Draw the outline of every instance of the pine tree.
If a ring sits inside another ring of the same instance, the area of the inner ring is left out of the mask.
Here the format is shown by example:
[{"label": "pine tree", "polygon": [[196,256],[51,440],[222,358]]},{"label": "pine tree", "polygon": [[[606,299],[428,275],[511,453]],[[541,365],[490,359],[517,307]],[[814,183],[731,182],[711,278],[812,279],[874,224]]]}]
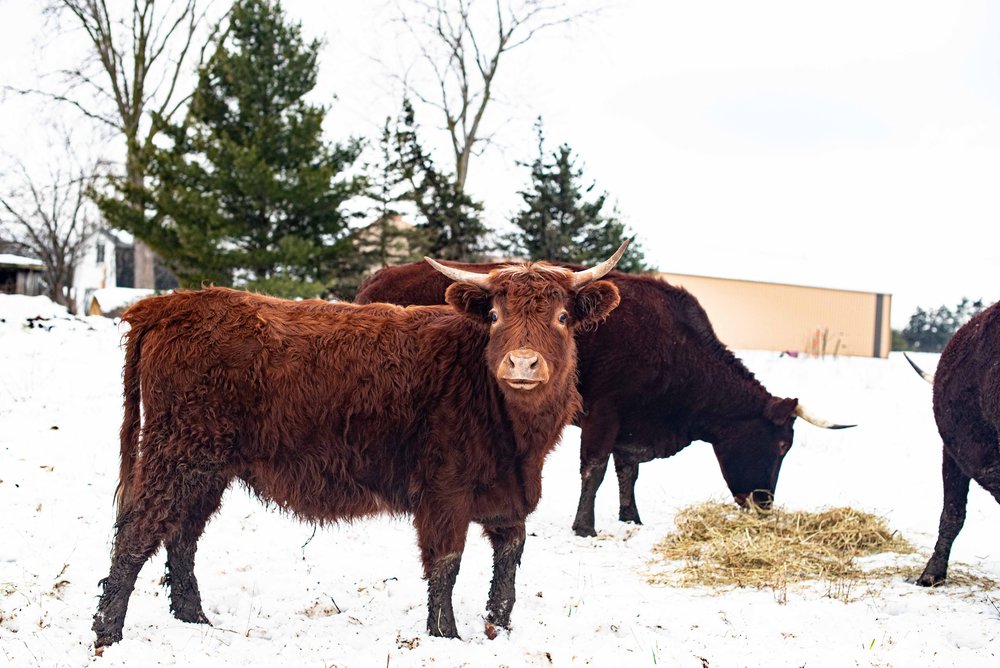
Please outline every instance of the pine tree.
[{"label": "pine tree", "polygon": [[964,297],[953,311],[944,305],[928,310],[918,307],[911,317],[907,326],[900,334],[908,349],[923,352],[941,352],[954,333],[970,319],[984,309],[984,302],[980,300],[971,301]]},{"label": "pine tree", "polygon": [[364,191],[363,179],[343,175],[361,153],[358,140],[329,145],[321,136],[326,109],[303,100],[316,84],[319,41],[305,42],[299,24],[288,21],[279,2],[270,0],[239,0],[232,9],[228,34],[201,72],[187,117],[178,125],[163,124],[170,146],[153,150],[149,163],[152,185],[143,192],[149,216],[144,220],[106,198],[101,204],[113,223],[146,238],[187,287],[207,281],[222,285],[237,285],[284,296],[315,296],[335,288],[339,268],[353,254],[344,202]]},{"label": "pine tree", "polygon": [[[540,119],[536,126],[538,141],[538,155],[530,165],[520,164],[530,167],[530,186],[519,193],[525,205],[510,222],[518,229],[507,237],[507,247],[511,254],[529,259],[592,264],[608,258],[630,234],[615,212],[608,214],[603,213],[608,195],[603,192],[588,202],[587,198],[596,185],[582,186],[583,170],[576,165],[577,160],[569,146],[564,144],[551,154],[547,154]],[[633,241],[616,268],[622,271],[635,272],[648,271],[641,248]]]},{"label": "pine tree", "polygon": [[397,166],[402,177],[410,187],[404,198],[413,203],[418,213],[417,227],[424,235],[427,245],[425,253],[435,258],[471,262],[481,261],[487,248],[486,239],[488,229],[480,218],[482,207],[462,190],[451,175],[438,171],[433,160],[420,143],[412,103],[404,99],[402,115],[396,129]]}]

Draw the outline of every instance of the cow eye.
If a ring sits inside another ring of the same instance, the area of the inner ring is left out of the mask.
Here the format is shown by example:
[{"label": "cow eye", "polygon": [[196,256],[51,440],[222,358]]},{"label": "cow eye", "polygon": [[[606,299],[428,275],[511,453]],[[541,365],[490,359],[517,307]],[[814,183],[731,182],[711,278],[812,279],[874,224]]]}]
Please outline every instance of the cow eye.
[{"label": "cow eye", "polygon": [[558,318],[558,322],[562,324],[566,323],[568,319],[568,315],[566,312],[562,312],[559,316]]},{"label": "cow eye", "polygon": [[496,323],[498,320],[498,314],[495,310],[491,310],[488,317],[491,323]]}]

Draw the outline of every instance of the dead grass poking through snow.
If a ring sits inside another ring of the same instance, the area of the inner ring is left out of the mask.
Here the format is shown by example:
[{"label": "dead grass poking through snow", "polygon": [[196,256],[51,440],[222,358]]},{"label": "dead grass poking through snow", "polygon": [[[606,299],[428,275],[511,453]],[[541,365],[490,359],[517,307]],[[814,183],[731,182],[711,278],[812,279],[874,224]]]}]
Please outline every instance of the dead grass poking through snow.
[{"label": "dead grass poking through snow", "polygon": [[[854,563],[856,558],[889,552],[906,554],[914,552],[911,545],[888,527],[884,518],[850,508],[833,508],[817,512],[753,509],[745,512],[730,503],[708,502],[681,510],[675,518],[676,530],[654,547],[655,560],[651,567],[658,570],[649,574],[649,581],[654,584],[679,584],[687,586],[753,586],[784,591],[789,583],[811,580],[841,583],[865,576],[864,571]],[[663,561],[681,561],[679,568],[665,573]]]}]

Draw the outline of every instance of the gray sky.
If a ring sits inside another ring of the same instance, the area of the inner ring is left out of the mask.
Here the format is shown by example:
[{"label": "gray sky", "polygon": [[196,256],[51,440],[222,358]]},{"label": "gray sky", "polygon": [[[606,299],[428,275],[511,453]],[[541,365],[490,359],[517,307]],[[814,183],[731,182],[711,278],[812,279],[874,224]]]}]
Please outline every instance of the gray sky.
[{"label": "gray sky", "polygon": [[[1000,5],[984,1],[921,2],[912,0],[809,2],[798,0],[704,0],[700,1],[610,0],[602,14],[567,29],[551,30],[509,55],[497,77],[501,98],[485,120],[497,144],[471,165],[469,189],[486,203],[489,223],[500,226],[518,206],[516,191],[524,185],[527,171],[514,163],[534,157],[533,120],[541,114],[551,149],[565,141],[579,154],[588,176],[616,202],[624,219],[638,234],[650,261],[667,271],[887,292],[894,294],[892,326],[903,327],[916,306],[954,305],[962,296],[1000,299],[1000,195]],[[413,48],[391,22],[390,2],[284,0],[287,13],[303,21],[307,35],[325,38],[317,100],[333,101],[327,127],[331,140],[353,134],[375,138],[386,116],[397,114],[402,91],[388,76],[416,62]],[[0,0],[0,77],[18,81],[36,60],[50,58],[32,43],[41,28],[30,1]],[[44,132],[37,113],[8,98],[0,107],[0,140],[9,153],[30,153]],[[450,164],[433,110],[420,108],[417,115],[428,141],[436,136],[440,164]]]}]

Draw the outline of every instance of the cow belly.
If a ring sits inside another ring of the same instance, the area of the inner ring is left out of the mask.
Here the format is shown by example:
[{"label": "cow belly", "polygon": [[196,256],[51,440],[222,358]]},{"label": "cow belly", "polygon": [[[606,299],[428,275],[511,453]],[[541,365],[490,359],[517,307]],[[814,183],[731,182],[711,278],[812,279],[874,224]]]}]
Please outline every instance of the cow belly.
[{"label": "cow belly", "polygon": [[405,495],[396,490],[405,490],[405,485],[398,485],[388,475],[380,480],[366,474],[370,466],[318,457],[297,457],[292,455],[279,461],[273,460],[252,465],[242,479],[252,491],[265,501],[270,502],[307,520],[322,523],[354,519],[389,512],[404,512],[408,510]]}]

